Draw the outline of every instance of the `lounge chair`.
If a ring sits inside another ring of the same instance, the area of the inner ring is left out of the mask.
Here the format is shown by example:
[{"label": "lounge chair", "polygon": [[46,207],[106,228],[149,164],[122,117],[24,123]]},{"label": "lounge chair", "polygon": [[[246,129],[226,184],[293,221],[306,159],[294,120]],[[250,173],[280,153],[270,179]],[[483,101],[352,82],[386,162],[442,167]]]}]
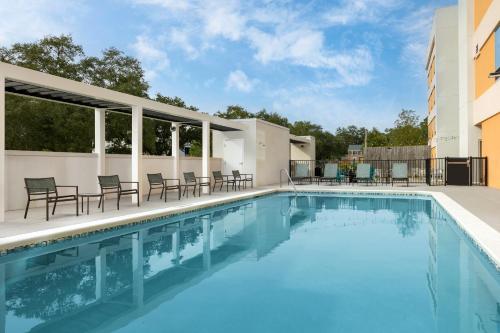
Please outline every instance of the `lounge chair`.
[{"label": "lounge chair", "polygon": [[391,176],[392,186],[394,186],[394,181],[401,181],[406,182],[407,186],[409,186],[408,167],[407,163],[394,163],[392,166],[392,178]]},{"label": "lounge chair", "polygon": [[204,186],[208,187],[209,191],[209,196],[211,193],[211,182],[210,177],[196,177],[194,173],[195,172],[184,172],[184,178],[185,182],[184,186],[183,197],[187,193],[189,194],[188,188],[193,187],[193,196],[195,196],[197,186],[199,191],[199,196],[201,196],[201,188]]},{"label": "lounge chair", "polygon": [[[54,203],[52,211],[52,215],[54,215],[57,203],[60,202],[75,201],[76,209],[76,214],[78,217],[78,186],[66,185],[56,185],[55,178],[53,177],[49,177],[45,178],[25,178],[25,187],[27,191],[28,201],[25,210],[24,219],[26,219],[31,201],[38,201],[42,200],[46,202],[46,220],[49,221],[49,204]],[[57,188],[75,188],[75,194],[64,195],[60,195]]]},{"label": "lounge chair", "polygon": [[224,175],[219,171],[213,171],[214,182],[212,191],[215,191],[215,188],[218,183],[222,184],[220,185],[220,191],[221,191],[224,184],[226,184],[226,189],[227,193],[229,190],[229,186],[231,183],[231,187],[234,188],[236,187],[236,180],[233,175],[233,179],[228,178],[232,176],[228,175]]},{"label": "lounge chair", "polygon": [[361,163],[357,165],[356,174],[356,182],[358,183],[363,182],[370,183],[368,182],[373,183],[373,175],[371,166],[367,163]]},{"label": "lounge chair", "polygon": [[[137,206],[140,207],[139,196],[140,196],[139,189],[139,182],[124,181],[120,181],[119,176],[117,175],[113,175],[109,176],[98,176],[99,184],[101,189],[102,197],[100,198],[98,207],[100,207],[104,198],[106,194],[117,194],[117,208],[119,211],[120,205],[120,200],[122,196],[127,195],[137,195]],[[122,189],[122,184],[135,184],[137,188],[126,189]]]},{"label": "lounge chair", "polygon": [[340,176],[337,163],[326,163],[325,166],[324,170],[323,177],[321,177],[319,181],[322,182],[330,182],[331,185],[335,181],[340,183]]},{"label": "lounge chair", "polygon": [[233,177],[235,181],[238,181],[238,187],[241,188],[241,185],[242,181],[245,189],[246,187],[246,183],[249,182],[251,183],[251,188],[253,188],[253,174],[242,174],[238,171],[240,170],[232,170]]},{"label": "lounge chair", "polygon": [[[160,200],[164,194],[165,196],[165,203],[167,200],[167,190],[178,190],[178,199],[181,200],[181,190],[180,179],[168,179],[163,177],[161,173],[149,174],[148,172],[147,176],[149,184],[149,191],[147,199],[149,201],[152,189],[162,189],[160,196]],[[169,181],[171,183],[169,186]]]},{"label": "lounge chair", "polygon": [[296,164],[295,167],[295,173],[293,178],[292,176],[292,180],[297,182],[300,183],[305,179],[309,180],[309,182],[311,178],[309,174],[309,168],[307,164]]}]

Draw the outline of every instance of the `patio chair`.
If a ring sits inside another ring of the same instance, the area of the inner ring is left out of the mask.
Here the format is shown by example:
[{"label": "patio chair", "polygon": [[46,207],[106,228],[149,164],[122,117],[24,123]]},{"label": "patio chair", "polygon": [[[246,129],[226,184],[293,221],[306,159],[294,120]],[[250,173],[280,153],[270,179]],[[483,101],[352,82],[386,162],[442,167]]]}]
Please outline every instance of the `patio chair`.
[{"label": "patio chair", "polygon": [[366,163],[361,163],[357,165],[356,174],[356,181],[357,183],[361,182],[365,182],[366,184],[371,183],[373,183],[374,174],[373,173],[370,164]]},{"label": "patio chair", "polygon": [[187,194],[187,198],[189,194],[188,188],[193,186],[193,196],[195,196],[197,186],[199,192],[199,196],[201,196],[201,188],[205,186],[206,187],[208,187],[209,191],[209,196],[211,193],[211,182],[210,177],[196,177],[194,172],[184,172],[184,178],[185,182],[184,187],[183,196]]},{"label": "patio chair", "polygon": [[401,181],[406,182],[407,186],[409,186],[408,168],[408,164],[406,163],[394,163],[392,166],[392,178],[391,176],[392,186],[394,186],[394,181]]},{"label": "patio chair", "polygon": [[212,191],[215,191],[215,188],[218,183],[220,183],[220,188],[219,190],[221,191],[224,184],[226,184],[226,190],[228,193],[230,183],[232,188],[236,188],[236,180],[233,176],[233,179],[229,179],[230,175],[224,175],[219,171],[213,171],[214,182]]},{"label": "patio chair", "polygon": [[310,180],[309,169],[308,165],[306,164],[296,164],[295,167],[295,173],[293,178],[292,176],[292,180],[297,182],[300,183],[305,179],[306,179]]},{"label": "patio chair", "polygon": [[241,185],[242,181],[245,189],[246,187],[247,182],[251,182],[251,188],[253,188],[253,174],[242,174],[238,171],[240,170],[232,170],[233,177],[236,183],[237,180],[238,182],[238,188],[241,188]]},{"label": "patio chair", "polygon": [[[151,191],[154,189],[162,189],[160,196],[161,200],[164,194],[165,196],[164,200],[167,201],[167,190],[178,190],[178,200],[182,199],[181,198],[181,190],[180,179],[173,179],[163,178],[162,174],[158,173],[152,174],[148,173],[147,176],[149,184],[149,190],[147,200],[148,202],[150,199]],[[175,183],[169,185],[169,181]]]},{"label": "patio chair", "polygon": [[[79,216],[78,207],[78,186],[66,185],[56,185],[55,178],[53,177],[48,177],[46,178],[24,178],[28,199],[25,210],[24,219],[26,219],[31,201],[38,201],[43,200],[46,204],[46,221],[49,221],[49,204],[54,203],[52,211],[53,216],[58,202],[62,202],[75,201],[76,209],[76,215]],[[75,194],[60,195],[57,188],[75,188]]]},{"label": "patio chair", "polygon": [[[119,211],[120,205],[120,200],[122,196],[127,195],[137,195],[137,206],[140,207],[139,196],[140,196],[139,189],[139,182],[124,181],[120,181],[119,176],[117,175],[113,175],[109,176],[98,176],[99,184],[101,189],[102,197],[100,198],[98,207],[100,207],[104,198],[106,194],[117,194],[117,208]],[[126,189],[122,189],[122,184],[135,184],[137,188]]]},{"label": "patio chair", "polygon": [[325,166],[324,170],[323,177],[321,177],[319,181],[322,182],[330,182],[331,185],[335,181],[340,183],[341,178],[340,175],[338,168],[338,164],[336,163],[326,163]]}]

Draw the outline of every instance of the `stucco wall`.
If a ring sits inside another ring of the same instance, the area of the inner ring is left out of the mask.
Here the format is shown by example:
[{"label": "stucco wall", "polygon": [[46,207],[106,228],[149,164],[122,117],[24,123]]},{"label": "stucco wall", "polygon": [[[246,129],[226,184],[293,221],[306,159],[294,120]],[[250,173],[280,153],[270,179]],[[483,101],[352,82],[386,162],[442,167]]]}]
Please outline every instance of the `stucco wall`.
[{"label": "stucco wall", "polygon": [[500,188],[500,118],[500,114],[498,114],[493,117],[487,120],[482,123],[482,155],[488,158],[488,185],[496,188]]},{"label": "stucco wall", "polygon": [[214,132],[213,139],[213,156],[225,159],[223,148],[224,140],[229,139],[238,139],[240,138],[244,140],[244,158],[242,170],[246,173],[253,173],[255,181],[254,184],[260,186],[275,184],[279,183],[279,177],[280,169],[288,167],[290,152],[289,133],[289,129],[257,119],[244,119],[233,121],[246,125],[246,130],[238,132]]},{"label": "stucco wall", "polygon": [[[26,194],[24,182],[24,177],[55,177],[57,183],[63,185],[79,185],[79,192],[94,192],[98,190],[97,175],[97,155],[93,154],[14,151],[7,151],[6,161],[7,197],[7,210],[23,209],[26,203]],[[145,156],[143,158],[143,191],[148,189],[146,173],[162,172],[165,178],[173,178],[173,158],[169,156]],[[118,174],[122,180],[131,180],[131,155],[106,155],[106,175]],[[201,158],[193,157],[181,157],[180,172],[188,171],[192,171],[201,176]],[[222,161],[218,158],[212,158],[210,164],[211,170],[222,170]]]}]

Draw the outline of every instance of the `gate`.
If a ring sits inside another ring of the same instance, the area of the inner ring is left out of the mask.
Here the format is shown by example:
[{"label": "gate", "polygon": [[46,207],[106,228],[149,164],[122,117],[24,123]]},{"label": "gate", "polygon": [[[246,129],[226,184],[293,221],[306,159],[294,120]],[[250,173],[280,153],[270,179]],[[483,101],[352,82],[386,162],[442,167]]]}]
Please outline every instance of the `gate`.
[{"label": "gate", "polygon": [[471,184],[470,178],[471,174],[470,166],[470,162],[469,158],[455,158],[447,157],[446,160],[446,185],[451,185],[470,186]]}]

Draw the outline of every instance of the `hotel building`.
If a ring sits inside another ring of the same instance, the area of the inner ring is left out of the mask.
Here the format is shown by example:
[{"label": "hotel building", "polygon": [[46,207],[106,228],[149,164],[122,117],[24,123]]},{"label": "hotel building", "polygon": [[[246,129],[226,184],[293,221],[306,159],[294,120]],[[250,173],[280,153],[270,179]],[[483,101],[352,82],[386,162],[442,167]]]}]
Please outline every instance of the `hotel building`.
[{"label": "hotel building", "polygon": [[500,0],[459,0],[458,5],[436,10],[427,54],[428,92],[429,115],[428,119],[429,143],[433,157],[458,157],[479,156],[488,157],[488,185],[500,188],[500,26]]}]

